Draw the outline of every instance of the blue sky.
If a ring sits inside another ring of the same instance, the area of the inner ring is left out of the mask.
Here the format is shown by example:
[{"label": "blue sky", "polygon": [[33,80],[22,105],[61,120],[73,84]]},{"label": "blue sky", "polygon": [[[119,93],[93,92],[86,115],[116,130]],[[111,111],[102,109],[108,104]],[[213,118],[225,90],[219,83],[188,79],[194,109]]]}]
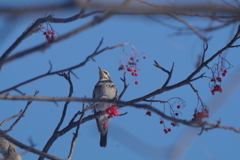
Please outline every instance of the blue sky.
[{"label": "blue sky", "polygon": [[[103,36],[104,40],[101,48],[122,43],[131,43],[137,50],[143,52],[147,57],[146,61],[141,59],[138,66],[140,70],[137,79],[140,85],[135,85],[133,77],[128,73],[127,81],[131,84],[121,100],[127,101],[144,95],[153,91],[162,86],[167,77],[165,73],[153,66],[155,60],[162,66],[170,70],[172,63],[176,63],[169,86],[182,80],[195,70],[194,66],[198,55],[202,53],[202,42],[196,35],[169,36],[175,32],[143,16],[114,16],[107,21],[84,32],[53,45],[44,52],[36,52],[31,55],[7,64],[2,68],[0,91],[26,80],[47,72],[49,68],[49,59],[53,66],[53,71],[66,68],[84,61],[86,57],[94,51]],[[238,159],[239,146],[236,142],[240,135],[229,130],[217,129],[211,130],[198,136],[200,129],[193,129],[182,125],[172,128],[170,122],[166,122],[167,127],[171,127],[173,131],[168,134],[163,133],[163,126],[159,124],[160,117],[154,114],[150,117],[145,115],[145,110],[124,107],[120,109],[120,113],[129,112],[125,116],[113,118],[109,128],[107,148],[99,147],[99,135],[95,120],[85,123],[81,127],[74,154],[73,159],[136,159],[140,160],[151,159],[170,159],[171,155],[178,156],[171,159],[198,160],[209,159],[214,160],[229,159],[233,160]],[[209,79],[201,79],[193,83],[194,87],[198,90],[202,99],[210,109],[210,115],[209,122],[214,123],[221,118],[222,125],[239,128],[239,86],[234,86],[235,90],[231,90],[232,79],[235,79],[239,59],[238,48],[225,51],[226,59],[234,66],[223,80],[223,93],[212,96],[208,87]],[[58,107],[53,102],[33,102],[23,118],[9,135],[23,143],[29,145],[28,140],[30,136],[36,144],[36,149],[41,150],[51,135],[60,118],[64,103],[58,103]],[[120,92],[123,88],[123,84],[120,78],[124,72],[117,70],[122,52],[122,47],[117,49],[109,50],[95,57],[96,62],[90,61],[83,67],[74,70],[79,79],[72,76],[72,81],[74,85],[74,92],[73,97],[91,97],[94,86],[98,80],[98,66],[110,73],[112,81],[117,85]],[[28,95],[33,95],[36,89],[40,91],[38,96],[67,97],[69,86],[65,79],[56,75],[46,77],[18,88]],[[28,15],[11,23],[6,23],[3,14],[1,18],[1,34],[6,33],[0,42],[1,44],[0,50],[2,54],[9,47],[36,18],[41,18],[45,13]],[[183,87],[158,95],[154,99],[167,100],[173,97],[179,97],[185,100],[187,106],[181,110],[182,114],[180,118],[190,120],[199,100],[188,85]],[[207,59],[227,44],[236,31],[237,26],[233,26],[205,35],[212,38],[209,41],[209,49],[206,54]],[[67,134],[59,138],[50,149],[49,153],[61,158],[67,158],[73,130]],[[0,121],[17,113],[24,108],[27,102],[21,101],[11,101],[1,100]],[[26,39],[13,51],[12,55],[26,49],[46,42],[45,37],[39,32]],[[54,29],[60,36],[90,21],[93,17],[66,24],[51,24]],[[81,109],[82,103],[71,102],[69,105],[66,119],[63,126],[67,125],[69,121],[76,112]],[[66,17],[76,14],[77,9],[62,13],[55,11],[55,17]],[[188,20],[195,25],[207,25],[206,20]],[[38,156],[28,152],[23,159],[37,159]],[[20,6],[24,5],[8,1],[2,1],[3,5]],[[178,23],[162,17],[165,22],[178,26],[182,25]],[[153,104],[158,110],[163,110],[163,104]],[[26,5],[37,5],[39,1],[26,2]],[[206,72],[206,75],[211,76],[210,71],[205,68],[201,73]],[[125,51],[130,54],[131,48],[126,45]],[[12,122],[8,122],[2,129],[7,129]],[[178,143],[180,148],[175,149],[181,153],[173,152]],[[9,93],[13,95],[19,95],[15,92]],[[169,113],[168,107],[165,112]]]}]

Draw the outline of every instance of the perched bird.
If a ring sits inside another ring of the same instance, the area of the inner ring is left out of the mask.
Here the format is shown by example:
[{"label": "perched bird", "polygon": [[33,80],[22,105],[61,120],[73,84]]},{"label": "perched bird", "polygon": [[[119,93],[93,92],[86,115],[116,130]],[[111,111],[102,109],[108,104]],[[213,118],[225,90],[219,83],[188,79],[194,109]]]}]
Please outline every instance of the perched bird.
[{"label": "perched bird", "polygon": [[[99,80],[95,86],[92,96],[95,99],[118,99],[118,90],[114,83],[111,81],[109,73],[107,71],[103,70],[99,67],[99,76],[100,76]],[[106,113],[97,118],[96,119],[96,120],[99,132],[100,132],[100,146],[102,147],[106,147],[107,143],[107,140],[108,126],[111,118],[110,118],[108,113]],[[103,111],[111,107],[114,104],[108,103],[98,103],[100,104],[96,104],[93,109],[95,113],[99,111]]]}]

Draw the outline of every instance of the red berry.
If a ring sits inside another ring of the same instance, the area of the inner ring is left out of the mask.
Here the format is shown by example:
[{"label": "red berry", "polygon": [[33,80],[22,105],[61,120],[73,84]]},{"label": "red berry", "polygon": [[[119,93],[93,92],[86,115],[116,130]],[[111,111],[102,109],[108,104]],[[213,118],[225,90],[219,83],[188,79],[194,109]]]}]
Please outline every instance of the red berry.
[{"label": "red berry", "polygon": [[119,112],[116,110],[114,110],[113,115],[115,116],[119,116]]},{"label": "red berry", "polygon": [[215,79],[211,79],[211,82],[215,82]]},{"label": "red berry", "polygon": [[47,32],[44,32],[43,35],[47,35]]},{"label": "red berry", "polygon": [[48,34],[52,34],[52,31],[50,30],[47,31]]},{"label": "red berry", "polygon": [[182,107],[179,105],[178,104],[177,109],[180,109]]},{"label": "red berry", "polygon": [[161,120],[159,123],[162,124],[165,122]]},{"label": "red berry", "polygon": [[213,90],[215,91],[219,91],[220,88],[222,88],[218,85],[216,85]]},{"label": "red berry", "polygon": [[107,127],[109,125],[107,123],[103,123],[103,127]]},{"label": "red berry", "polygon": [[119,108],[117,106],[113,106],[112,105],[111,109],[115,110]]},{"label": "red berry", "polygon": [[140,83],[137,81],[135,81],[135,84],[138,85]]},{"label": "red berry", "polygon": [[135,73],[134,76],[138,76],[138,73]]},{"label": "red berry", "polygon": [[219,77],[218,77],[215,79],[219,82],[222,82],[222,79]]},{"label": "red berry", "polygon": [[167,128],[169,129],[166,131],[171,132],[171,128]]},{"label": "red berry", "polygon": [[213,90],[211,90],[212,95],[216,94],[215,93],[215,91]]},{"label": "red berry", "polygon": [[130,68],[126,69],[130,72],[132,72],[132,68]]},{"label": "red berry", "polygon": [[134,69],[134,72],[137,72],[137,69]]},{"label": "red berry", "polygon": [[146,56],[143,56],[143,59],[146,59]]},{"label": "red berry", "polygon": [[207,114],[209,114],[209,111],[206,107],[203,111]]},{"label": "red berry", "polygon": [[48,35],[46,35],[46,38],[49,42],[51,39],[52,38]]},{"label": "red berry", "polygon": [[218,91],[221,93],[222,92],[222,88],[220,87]]},{"label": "red berry", "polygon": [[224,73],[227,73],[227,70],[224,70]]},{"label": "red berry", "polygon": [[151,116],[151,112],[149,110],[148,112],[147,110],[146,115]]},{"label": "red berry", "polygon": [[171,124],[174,128],[176,125],[175,123],[171,123]]},{"label": "red berry", "polygon": [[135,57],[130,57],[130,61],[131,59],[133,62],[134,58]]},{"label": "red berry", "polygon": [[134,76],[135,76],[135,75],[134,71],[131,75]]},{"label": "red berry", "polygon": [[226,75],[226,73],[222,73],[222,76],[225,77]]},{"label": "red berry", "polygon": [[167,134],[168,133],[167,129],[164,129],[165,134]]},{"label": "red berry", "polygon": [[107,110],[106,113],[111,114],[113,112],[111,110]]}]

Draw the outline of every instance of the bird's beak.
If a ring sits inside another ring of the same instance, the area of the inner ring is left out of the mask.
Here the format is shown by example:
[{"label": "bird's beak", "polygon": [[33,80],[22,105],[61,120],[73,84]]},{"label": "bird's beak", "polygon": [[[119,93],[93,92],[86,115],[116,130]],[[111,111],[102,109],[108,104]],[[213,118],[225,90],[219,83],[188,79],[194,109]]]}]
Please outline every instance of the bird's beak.
[{"label": "bird's beak", "polygon": [[100,67],[98,67],[100,72],[101,71],[102,71]]}]

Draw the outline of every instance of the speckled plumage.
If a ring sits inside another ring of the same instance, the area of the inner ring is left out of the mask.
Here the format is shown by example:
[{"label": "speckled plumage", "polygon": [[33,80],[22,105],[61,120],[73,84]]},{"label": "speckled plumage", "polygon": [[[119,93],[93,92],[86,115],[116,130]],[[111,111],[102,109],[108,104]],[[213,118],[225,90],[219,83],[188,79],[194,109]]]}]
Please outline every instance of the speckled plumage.
[{"label": "speckled plumage", "polygon": [[[99,68],[99,80],[95,86],[92,97],[96,99],[117,99],[118,97],[118,92],[117,88],[113,82],[111,81],[110,76],[108,72]],[[106,113],[98,118],[96,120],[99,132],[101,133],[100,142],[100,146],[102,147],[106,147],[107,143],[107,140],[108,126],[111,118],[109,118],[109,114]],[[101,110],[102,112],[113,105],[110,103],[100,103],[94,106],[94,111],[95,113]],[[104,127],[103,123],[107,123],[107,127]]]}]

